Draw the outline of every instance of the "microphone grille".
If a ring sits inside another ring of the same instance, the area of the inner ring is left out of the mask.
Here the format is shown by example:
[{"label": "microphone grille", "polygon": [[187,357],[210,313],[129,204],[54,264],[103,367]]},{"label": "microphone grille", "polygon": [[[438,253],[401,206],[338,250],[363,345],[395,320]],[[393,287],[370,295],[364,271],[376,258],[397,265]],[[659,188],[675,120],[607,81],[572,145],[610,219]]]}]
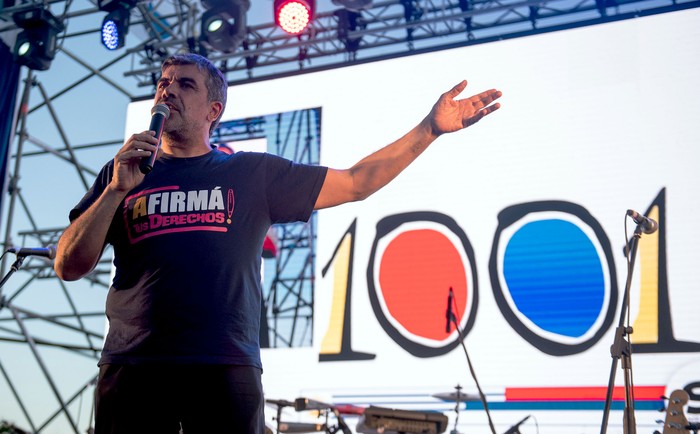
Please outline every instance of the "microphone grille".
[{"label": "microphone grille", "polygon": [[163,115],[166,119],[169,118],[170,112],[170,110],[168,106],[164,104],[157,104],[152,108],[151,113],[152,116],[158,113]]}]

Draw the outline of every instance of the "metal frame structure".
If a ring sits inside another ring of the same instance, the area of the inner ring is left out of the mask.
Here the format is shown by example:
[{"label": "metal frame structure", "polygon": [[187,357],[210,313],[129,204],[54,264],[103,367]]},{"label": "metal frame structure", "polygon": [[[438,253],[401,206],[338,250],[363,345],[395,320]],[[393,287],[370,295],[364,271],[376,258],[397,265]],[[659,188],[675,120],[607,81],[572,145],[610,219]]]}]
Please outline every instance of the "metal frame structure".
[{"label": "metal frame structure", "polygon": [[[50,8],[68,27],[60,36],[57,60],[80,71],[59,77],[50,70],[42,73],[27,72],[17,124],[14,160],[10,166],[8,196],[4,198],[4,249],[17,245],[45,245],[55,243],[63,229],[65,210],[61,210],[60,223],[43,226],[37,210],[45,198],[22,189],[23,160],[52,158],[71,168],[70,173],[76,178],[77,190],[85,190],[98,172],[86,156],[97,149],[104,156],[121,146],[120,132],[85,141],[71,117],[80,117],[86,114],[56,109],[65,94],[79,92],[86,82],[99,84],[104,99],[120,104],[152,96],[162,58],[179,51],[206,52],[206,47],[199,43],[198,29],[202,8],[196,0],[139,2],[133,11],[127,48],[119,52],[106,52],[99,46],[81,50],[77,43],[91,37],[97,42],[102,13],[89,0],[31,0],[0,9],[0,36],[9,41],[18,30],[11,17],[14,12],[35,8]],[[700,0],[394,0],[377,2],[361,12],[340,10],[319,13],[309,28],[297,37],[289,37],[272,23],[248,27],[245,41],[234,52],[226,54],[212,51],[206,53],[225,73],[231,84],[251,82],[504,39],[698,7]],[[2,258],[2,276],[9,270],[14,275],[0,291],[0,372],[25,420],[32,432],[41,432],[58,423],[64,423],[64,431],[82,432],[80,414],[87,414],[103,330],[101,304],[84,303],[84,287],[108,288],[111,253],[107,251],[95,270],[78,284],[66,284],[55,277],[51,261],[30,257],[25,265]],[[271,346],[297,345],[310,337],[313,308],[313,264],[314,224],[277,228],[281,250],[275,265],[277,275],[267,299],[270,317],[276,330],[286,327],[292,334],[274,331]],[[27,391],[13,367],[31,362],[17,359],[29,355],[37,373],[48,385],[40,391]],[[25,305],[26,293],[39,291],[58,306]],[[39,393],[48,394],[56,410],[48,413],[36,410]],[[296,155],[303,159],[311,155],[305,141],[292,144]],[[56,352],[69,353],[77,362],[56,366]],[[69,383],[62,379],[67,370],[80,371],[77,379]],[[57,130],[51,139],[41,139],[48,122]],[[41,101],[31,105],[30,93]],[[76,196],[72,196],[63,203],[72,204]],[[292,263],[297,271],[290,273]]]},{"label": "metal frame structure", "polygon": [[[6,368],[0,356],[0,371],[32,432],[40,432],[54,422],[58,416],[63,415],[68,426],[75,434],[79,432],[78,420],[69,408],[82,400],[95,382],[96,374],[93,369],[87,372],[85,381],[75,391],[60,387],[55,370],[47,362],[46,354],[39,348],[57,348],[82,358],[87,358],[96,363],[101,349],[103,337],[101,330],[88,323],[89,318],[104,318],[104,309],[90,311],[79,308],[75,295],[64,282],[54,276],[51,260],[42,257],[38,263],[30,257],[27,266],[23,266],[25,258],[18,256],[7,272],[7,256],[4,254],[0,272],[4,276],[0,286],[0,342],[27,345],[39,372],[43,377],[58,405],[57,409],[39,423],[26,404],[27,400],[13,381],[10,370]],[[24,145],[32,140],[27,131],[27,112],[21,109],[18,120],[18,132],[17,153],[14,157],[13,169],[10,175],[8,192],[9,198],[8,222],[5,226],[5,248],[14,246],[12,234],[12,224],[17,202],[21,205],[32,229],[18,231],[17,235],[22,239],[22,246],[27,239],[31,245],[37,240],[40,245],[55,244],[64,228],[40,229],[30,213],[27,199],[22,195],[19,181]],[[23,295],[35,287],[41,287],[48,278],[59,286],[67,309],[60,313],[48,313],[22,306],[21,300]],[[95,270],[86,277],[86,281],[105,287],[109,286],[103,275],[109,273],[108,261],[102,259]],[[31,89],[37,85],[43,96],[45,91],[32,72],[28,72],[22,96],[21,107],[27,107]],[[87,183],[84,171],[91,173],[89,169],[81,167],[74,154],[70,152],[71,161],[79,171],[81,180]],[[18,277],[24,279],[8,291],[4,286],[19,271]],[[37,332],[37,323],[43,329],[41,333]],[[66,398],[66,392],[72,394]],[[46,100],[50,108],[50,100]]]},{"label": "metal frame structure", "polygon": [[[273,225],[272,230],[277,247],[277,254],[264,264],[268,268],[271,262],[275,265],[271,271],[264,276],[270,278],[270,282],[264,282],[266,322],[263,327],[263,335],[266,331],[268,336],[261,336],[261,345],[272,348],[308,346],[312,344],[314,277],[316,226],[316,213],[313,213],[309,221]],[[236,141],[267,138],[269,152],[300,163],[318,165],[320,153],[320,108],[302,110],[222,123],[212,136],[212,143],[217,144],[225,143],[236,149]]]},{"label": "metal frame structure", "polygon": [[[211,51],[201,44],[198,25],[203,8],[196,1],[180,0],[174,2],[142,2],[137,4],[130,27],[140,27],[143,38],[104,65],[94,66],[64,46],[62,52],[133,100],[150,96],[163,59],[176,52],[188,51],[204,53],[224,70],[230,83],[240,83],[362,63],[473,44],[613,21],[646,15],[698,7],[698,0],[395,0],[376,2],[369,8],[359,11],[338,10],[318,14],[308,28],[298,36],[291,37],[272,23],[247,27],[246,38],[238,49],[230,53]],[[52,4],[65,4],[62,20],[97,15],[101,13],[94,5],[75,10],[72,2],[63,0],[33,0],[0,10],[0,34],[17,29],[10,17],[13,13]],[[124,59],[131,64],[124,75],[135,79],[138,89],[149,89],[144,92],[131,92],[103,72]],[[99,21],[96,17],[92,28],[61,34],[62,41],[88,34],[99,34]],[[82,78],[51,97],[56,97],[86,80]]]},{"label": "metal frame structure", "polygon": [[[315,212],[308,222],[282,224],[273,226],[279,247],[278,252],[274,259],[275,267],[266,302],[269,309],[267,317],[273,321],[269,327],[272,338],[269,343],[271,348],[284,347],[307,346],[312,345],[312,337],[314,290],[315,246],[317,219]],[[316,108],[277,115],[273,129],[275,138],[272,152],[298,162],[316,165],[320,164],[320,109]]]}]

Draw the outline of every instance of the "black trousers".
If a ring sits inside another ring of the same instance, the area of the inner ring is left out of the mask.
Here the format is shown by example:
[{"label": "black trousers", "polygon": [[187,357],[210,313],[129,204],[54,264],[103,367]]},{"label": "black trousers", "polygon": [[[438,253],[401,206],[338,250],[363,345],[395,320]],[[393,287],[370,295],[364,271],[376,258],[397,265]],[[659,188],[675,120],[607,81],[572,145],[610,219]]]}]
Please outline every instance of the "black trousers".
[{"label": "black trousers", "polygon": [[95,434],[177,434],[182,430],[183,434],[218,433],[247,434],[264,434],[264,403],[261,380],[261,369],[248,366],[211,365],[101,365],[96,391]]}]

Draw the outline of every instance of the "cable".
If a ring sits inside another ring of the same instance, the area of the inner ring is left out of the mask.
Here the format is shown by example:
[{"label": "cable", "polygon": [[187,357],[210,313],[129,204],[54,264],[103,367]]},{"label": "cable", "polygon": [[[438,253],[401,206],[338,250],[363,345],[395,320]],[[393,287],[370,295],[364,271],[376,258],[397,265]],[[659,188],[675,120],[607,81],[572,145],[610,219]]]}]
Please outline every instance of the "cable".
[{"label": "cable", "polygon": [[464,341],[462,337],[462,331],[460,328],[458,319],[459,315],[459,312],[457,308],[456,297],[453,297],[453,307],[455,314],[451,319],[458,333],[458,338],[460,338],[460,343],[464,351],[468,364],[469,370],[477,388],[482,404],[484,407],[487,417],[492,434],[497,434],[491,417],[486,398],[481,388],[479,383]]},{"label": "cable", "polygon": [[[634,403],[634,391],[633,372],[631,360],[632,354],[632,347],[631,336],[628,335],[627,344],[628,355],[630,363],[628,368],[629,372],[629,385],[630,383],[629,392],[630,396],[629,398],[630,402]],[[631,287],[626,292],[626,298],[625,302],[627,306],[626,313],[626,319],[625,330],[631,330]],[[628,274],[632,274],[631,250],[628,242],[625,250],[625,254],[628,270]],[[625,213],[624,233],[626,241],[628,238],[628,232],[627,221],[628,223],[627,213]],[[641,238],[641,234],[636,232],[632,236]]]}]

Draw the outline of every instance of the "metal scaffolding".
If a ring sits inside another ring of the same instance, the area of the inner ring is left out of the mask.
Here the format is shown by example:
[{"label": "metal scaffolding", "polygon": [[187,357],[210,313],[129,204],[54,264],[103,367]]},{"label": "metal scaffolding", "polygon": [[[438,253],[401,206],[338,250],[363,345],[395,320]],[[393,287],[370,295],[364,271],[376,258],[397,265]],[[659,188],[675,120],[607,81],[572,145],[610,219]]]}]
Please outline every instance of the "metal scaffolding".
[{"label": "metal scaffolding", "polygon": [[[273,225],[269,236],[275,244],[275,254],[270,256],[265,262],[264,296],[265,300],[261,345],[272,348],[308,346],[312,344],[312,332],[316,225],[316,213],[313,213],[309,221]],[[258,139],[267,139],[267,152],[284,157],[299,163],[318,165],[320,152],[320,108],[307,109],[221,123],[211,139],[213,144],[226,144],[235,150],[239,141]]]}]

